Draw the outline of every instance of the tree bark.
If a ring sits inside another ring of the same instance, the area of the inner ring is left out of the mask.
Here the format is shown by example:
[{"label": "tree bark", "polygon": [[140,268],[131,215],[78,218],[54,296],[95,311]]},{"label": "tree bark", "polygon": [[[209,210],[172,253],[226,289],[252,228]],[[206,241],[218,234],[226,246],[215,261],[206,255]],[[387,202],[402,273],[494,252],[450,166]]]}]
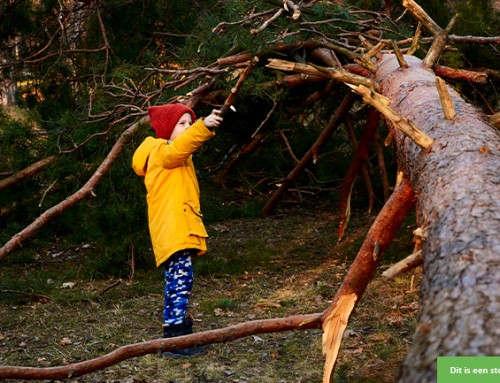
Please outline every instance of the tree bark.
[{"label": "tree bark", "polygon": [[423,66],[420,60],[411,56],[405,56],[410,68],[400,68],[394,56],[383,56],[376,77],[381,86],[381,92],[391,100],[391,106],[436,140],[428,149],[423,150],[389,123],[395,139],[399,164],[411,182],[417,198],[417,220],[427,237],[422,247],[424,270],[421,293],[421,307],[413,343],[402,367],[400,381],[406,383],[436,382],[436,362],[438,356],[451,355],[475,356],[480,355],[500,355],[500,171],[500,138],[498,132],[484,121],[481,114],[463,100],[457,92],[448,87],[457,114],[452,120],[446,120],[443,114],[433,72]]}]

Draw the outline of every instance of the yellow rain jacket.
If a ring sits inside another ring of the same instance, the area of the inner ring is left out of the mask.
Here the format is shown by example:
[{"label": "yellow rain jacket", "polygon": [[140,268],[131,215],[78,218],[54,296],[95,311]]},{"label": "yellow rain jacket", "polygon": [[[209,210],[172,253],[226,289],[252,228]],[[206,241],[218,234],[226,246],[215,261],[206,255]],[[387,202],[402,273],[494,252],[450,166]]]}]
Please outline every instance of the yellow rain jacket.
[{"label": "yellow rain jacket", "polygon": [[144,140],[134,153],[132,161],[132,166],[137,175],[143,176],[147,192],[148,215],[149,227],[157,267],[167,260],[171,255],[180,250],[189,249],[199,249],[198,255],[205,253],[207,249],[205,239],[208,235],[202,221],[199,197],[200,193],[199,186],[191,155],[209,139],[216,134],[207,128],[200,119],[171,141],[149,137]]}]

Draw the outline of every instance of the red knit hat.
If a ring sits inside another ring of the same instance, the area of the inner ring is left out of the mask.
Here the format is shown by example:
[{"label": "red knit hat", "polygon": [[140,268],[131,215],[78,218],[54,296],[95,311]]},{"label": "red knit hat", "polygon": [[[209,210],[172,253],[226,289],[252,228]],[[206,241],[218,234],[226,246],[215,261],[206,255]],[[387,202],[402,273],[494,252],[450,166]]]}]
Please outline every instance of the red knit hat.
[{"label": "red knit hat", "polygon": [[181,103],[174,104],[166,104],[159,106],[153,106],[147,109],[150,119],[150,124],[156,134],[157,138],[170,139],[172,132],[183,114],[188,113],[191,115],[193,123],[196,119],[196,116],[193,110]]}]

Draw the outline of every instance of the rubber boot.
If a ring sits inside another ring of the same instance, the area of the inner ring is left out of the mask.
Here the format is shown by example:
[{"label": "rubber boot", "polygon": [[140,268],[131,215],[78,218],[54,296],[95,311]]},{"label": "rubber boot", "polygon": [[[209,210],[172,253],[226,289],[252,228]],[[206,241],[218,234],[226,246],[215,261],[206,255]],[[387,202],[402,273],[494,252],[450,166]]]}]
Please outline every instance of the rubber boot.
[{"label": "rubber boot", "polygon": [[[163,338],[169,338],[181,336],[188,335],[193,333],[192,326],[193,328],[193,322],[191,318],[185,318],[181,324],[166,326],[163,329]],[[160,353],[164,357],[176,358],[189,357],[193,357],[205,354],[206,352],[206,348],[202,346],[195,346],[184,349],[167,351]]]}]

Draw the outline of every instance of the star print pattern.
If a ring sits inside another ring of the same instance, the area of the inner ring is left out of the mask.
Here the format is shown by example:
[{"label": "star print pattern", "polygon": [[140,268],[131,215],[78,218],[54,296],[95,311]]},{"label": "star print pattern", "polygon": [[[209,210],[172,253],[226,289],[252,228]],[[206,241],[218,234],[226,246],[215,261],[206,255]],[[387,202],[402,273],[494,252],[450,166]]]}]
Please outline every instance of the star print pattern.
[{"label": "star print pattern", "polygon": [[163,323],[166,326],[182,323],[186,315],[189,299],[193,285],[193,275],[192,252],[187,250],[178,253],[171,257],[164,268],[164,277],[165,281],[164,294],[164,300]]}]

